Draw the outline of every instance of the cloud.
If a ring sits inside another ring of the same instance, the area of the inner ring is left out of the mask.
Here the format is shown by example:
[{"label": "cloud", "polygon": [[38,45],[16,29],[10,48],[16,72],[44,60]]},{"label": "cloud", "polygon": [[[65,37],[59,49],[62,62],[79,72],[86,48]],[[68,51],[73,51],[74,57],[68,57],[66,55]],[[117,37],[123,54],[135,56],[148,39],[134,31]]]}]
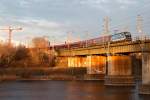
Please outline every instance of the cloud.
[{"label": "cloud", "polygon": [[136,0],[80,0],[79,2],[82,4],[111,4],[115,3],[124,4],[137,4],[138,1]]},{"label": "cloud", "polygon": [[22,25],[23,25],[24,32],[28,33],[29,35],[33,37],[34,36],[49,36],[49,37],[53,42],[53,38],[51,37],[55,37],[55,42],[62,42],[62,39],[64,42],[64,38],[62,37],[64,37],[66,33],[65,31],[67,30],[65,30],[67,26],[67,25],[57,22],[53,21],[49,21],[44,19],[24,19],[22,20],[18,20],[18,22]]},{"label": "cloud", "polygon": [[106,9],[106,6],[109,2],[109,0],[82,0],[78,2],[82,5],[88,6],[94,8],[96,8],[103,11],[107,13],[109,13],[109,11],[110,10]]},{"label": "cloud", "polygon": [[52,21],[50,21],[43,19],[17,19],[19,20],[15,20],[18,22],[27,26],[27,25],[32,27],[43,28],[54,29],[58,29],[64,26],[62,25],[64,24]]},{"label": "cloud", "polygon": [[29,0],[19,0],[19,4],[21,8],[22,7],[26,8],[31,6],[31,1]]},{"label": "cloud", "polygon": [[134,5],[138,3],[138,1],[136,0],[115,0],[116,2],[117,3],[125,5]]},{"label": "cloud", "polygon": [[124,9],[128,7],[128,6],[132,6],[138,4],[138,1],[136,0],[80,0],[80,4],[85,5],[87,5],[101,10],[107,13],[108,13],[113,9],[117,7],[118,8]]},{"label": "cloud", "polygon": [[[64,42],[66,37],[65,38],[66,34],[67,27],[69,27],[68,23],[62,23],[54,21],[52,21],[44,19],[28,18],[14,18],[10,19],[4,19],[6,20],[2,22],[3,24],[4,25],[0,24],[2,25],[1,28],[6,28],[8,24],[8,23],[14,26],[11,27],[21,27],[24,29],[21,31],[14,31],[13,33],[13,37],[14,41],[25,41],[30,39],[31,41],[31,38],[27,38],[28,37],[32,37],[32,38],[34,37],[45,36],[49,36],[49,38],[52,42],[53,40],[52,36],[53,37],[55,37],[55,42],[58,43]],[[6,40],[7,38],[6,34],[3,35],[6,35],[1,37],[4,37]],[[8,33],[5,31],[1,31],[0,33]]]}]

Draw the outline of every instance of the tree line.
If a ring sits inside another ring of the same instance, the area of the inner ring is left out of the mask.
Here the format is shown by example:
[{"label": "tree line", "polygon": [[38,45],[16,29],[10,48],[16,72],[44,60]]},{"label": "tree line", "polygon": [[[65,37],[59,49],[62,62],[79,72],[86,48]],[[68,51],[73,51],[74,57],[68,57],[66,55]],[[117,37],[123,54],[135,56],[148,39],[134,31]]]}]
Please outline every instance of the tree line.
[{"label": "tree line", "polygon": [[26,46],[22,45],[20,45],[16,47],[7,45],[8,44],[4,44],[0,43],[0,66],[1,68],[12,67],[51,67],[55,66],[55,58],[54,54],[50,53],[49,53],[48,49],[49,43],[49,41],[42,37],[37,37],[33,39],[32,38],[32,43],[33,47],[31,48],[27,48]]}]

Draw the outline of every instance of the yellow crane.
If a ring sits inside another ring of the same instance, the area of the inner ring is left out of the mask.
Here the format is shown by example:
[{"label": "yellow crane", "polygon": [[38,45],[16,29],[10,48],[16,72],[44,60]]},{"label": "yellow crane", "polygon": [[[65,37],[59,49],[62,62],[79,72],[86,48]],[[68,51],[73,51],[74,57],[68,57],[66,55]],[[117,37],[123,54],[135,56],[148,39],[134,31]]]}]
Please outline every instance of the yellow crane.
[{"label": "yellow crane", "polygon": [[8,30],[8,45],[11,46],[12,36],[12,31],[17,30],[22,30],[22,28],[13,28],[10,26],[7,28],[0,29],[1,30]]}]

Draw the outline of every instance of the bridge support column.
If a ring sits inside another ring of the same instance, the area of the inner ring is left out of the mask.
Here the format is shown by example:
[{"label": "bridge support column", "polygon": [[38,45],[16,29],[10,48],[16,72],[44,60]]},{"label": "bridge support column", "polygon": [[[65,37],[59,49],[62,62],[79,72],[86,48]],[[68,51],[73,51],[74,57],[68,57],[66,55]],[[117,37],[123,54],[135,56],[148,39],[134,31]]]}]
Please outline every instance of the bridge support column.
[{"label": "bridge support column", "polygon": [[73,57],[68,57],[68,67],[86,67],[86,56],[71,56]]},{"label": "bridge support column", "polygon": [[130,56],[126,56],[120,55],[122,56],[108,56],[107,59],[107,72],[105,78],[105,85],[116,86],[133,86],[135,84],[134,79],[132,73],[132,63],[131,58]]},{"label": "bridge support column", "polygon": [[68,57],[68,67],[77,67],[77,57],[75,56],[72,56]]},{"label": "bridge support column", "polygon": [[68,67],[68,57],[57,57],[56,60],[56,65],[54,66],[59,67]]},{"label": "bridge support column", "polygon": [[143,53],[142,62],[142,84],[139,91],[140,94],[150,94],[150,53]]},{"label": "bridge support column", "polygon": [[106,56],[105,58],[105,56],[95,55],[90,55],[92,56],[87,56],[87,62],[86,60],[87,64],[88,74],[104,74],[105,72]]},{"label": "bridge support column", "polygon": [[92,61],[91,56],[87,56],[86,62],[87,70],[87,74],[92,74],[92,66],[91,65]]},{"label": "bridge support column", "polygon": [[132,58],[132,63],[133,73],[135,80],[140,80],[141,82],[142,78],[142,54],[140,53],[134,53],[130,55]]}]

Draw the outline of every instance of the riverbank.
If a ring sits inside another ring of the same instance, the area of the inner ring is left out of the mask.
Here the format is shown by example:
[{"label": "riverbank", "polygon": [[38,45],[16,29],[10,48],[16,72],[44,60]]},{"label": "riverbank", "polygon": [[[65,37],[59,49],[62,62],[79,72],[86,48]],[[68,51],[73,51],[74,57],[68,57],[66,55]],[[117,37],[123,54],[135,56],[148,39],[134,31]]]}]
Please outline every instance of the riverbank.
[{"label": "riverbank", "polygon": [[[35,81],[42,80],[40,81],[49,80],[53,80],[68,81],[73,81],[74,80],[79,81],[83,81],[81,80],[86,81],[103,81],[104,79],[104,75],[80,75],[76,76],[66,75],[50,75],[48,76],[34,76],[26,78],[23,78],[19,76],[0,76],[0,81]],[[99,76],[101,77],[98,77]]]},{"label": "riverbank", "polygon": [[69,81],[74,80],[104,80],[104,75],[102,74],[96,74],[88,75],[86,69],[87,68],[6,68],[2,70],[1,68],[0,73],[0,81],[14,81],[12,80],[22,81],[26,80],[26,81],[43,80],[64,80],[62,81],[67,80],[65,81],[71,80]]}]

